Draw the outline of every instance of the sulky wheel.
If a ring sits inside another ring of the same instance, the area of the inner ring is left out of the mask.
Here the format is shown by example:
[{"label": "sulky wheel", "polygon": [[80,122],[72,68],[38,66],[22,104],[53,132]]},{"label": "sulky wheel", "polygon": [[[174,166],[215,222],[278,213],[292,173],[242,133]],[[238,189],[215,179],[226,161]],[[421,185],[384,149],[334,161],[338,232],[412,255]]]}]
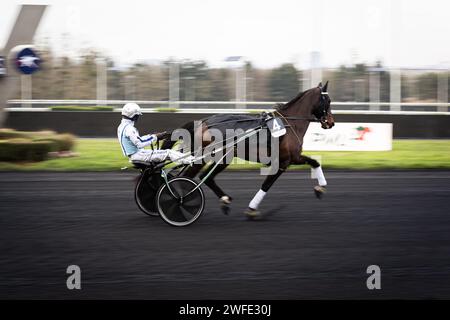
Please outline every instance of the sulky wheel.
[{"label": "sulky wheel", "polygon": [[152,216],[157,216],[159,215],[156,203],[156,196],[159,188],[164,182],[160,172],[151,172],[150,170],[145,172],[140,176],[135,188],[135,199],[136,203],[141,210],[146,214]]},{"label": "sulky wheel", "polygon": [[169,184],[163,184],[159,190],[156,201],[159,213],[162,219],[169,224],[173,226],[186,226],[193,223],[199,218],[203,211],[205,203],[205,199],[202,189],[199,187],[193,191],[191,191],[199,185],[189,178],[180,177],[178,178],[174,178],[167,183]]}]

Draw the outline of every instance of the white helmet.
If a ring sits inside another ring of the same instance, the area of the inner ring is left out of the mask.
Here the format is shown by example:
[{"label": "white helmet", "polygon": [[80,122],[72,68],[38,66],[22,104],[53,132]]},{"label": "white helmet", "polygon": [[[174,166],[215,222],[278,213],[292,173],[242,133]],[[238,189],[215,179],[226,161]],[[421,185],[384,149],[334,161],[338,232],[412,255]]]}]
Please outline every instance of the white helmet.
[{"label": "white helmet", "polygon": [[126,103],[122,109],[121,115],[125,116],[130,119],[137,115],[142,115],[141,109],[138,104],[134,103]]}]

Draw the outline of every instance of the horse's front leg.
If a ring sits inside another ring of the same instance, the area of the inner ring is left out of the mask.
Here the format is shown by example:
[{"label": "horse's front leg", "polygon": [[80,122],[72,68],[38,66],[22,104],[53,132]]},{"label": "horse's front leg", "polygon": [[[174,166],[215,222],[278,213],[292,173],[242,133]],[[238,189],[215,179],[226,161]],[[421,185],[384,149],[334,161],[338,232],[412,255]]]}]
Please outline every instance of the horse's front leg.
[{"label": "horse's front leg", "polygon": [[261,188],[256,194],[250,202],[248,208],[243,213],[250,219],[256,219],[261,218],[261,213],[258,209],[259,205],[271,187],[280,176],[286,169],[281,167],[275,174],[267,176],[263,183]]},{"label": "horse's front leg", "polygon": [[314,192],[317,198],[321,199],[321,198],[326,191],[327,182],[323,173],[322,168],[317,160],[314,159],[303,155],[299,155],[297,158],[292,160],[291,164],[307,164],[311,166],[314,173],[317,179],[318,183],[318,185],[314,187]]}]

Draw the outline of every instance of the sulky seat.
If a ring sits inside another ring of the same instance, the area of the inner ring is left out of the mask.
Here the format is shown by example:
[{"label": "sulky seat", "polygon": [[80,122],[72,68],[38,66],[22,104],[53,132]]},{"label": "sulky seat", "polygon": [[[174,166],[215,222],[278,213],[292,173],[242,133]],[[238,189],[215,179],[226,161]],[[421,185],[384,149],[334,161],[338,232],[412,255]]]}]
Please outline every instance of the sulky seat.
[{"label": "sulky seat", "polygon": [[131,161],[131,162],[135,168],[144,170],[149,168],[153,168],[155,164],[147,162],[141,161]]}]

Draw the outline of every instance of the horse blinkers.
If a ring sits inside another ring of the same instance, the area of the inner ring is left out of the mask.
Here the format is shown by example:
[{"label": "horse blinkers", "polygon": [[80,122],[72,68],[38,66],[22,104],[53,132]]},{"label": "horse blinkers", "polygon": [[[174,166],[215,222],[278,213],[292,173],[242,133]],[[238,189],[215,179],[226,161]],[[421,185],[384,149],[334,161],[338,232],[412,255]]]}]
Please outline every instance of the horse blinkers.
[{"label": "horse blinkers", "polygon": [[315,117],[319,120],[323,129],[331,129],[334,125],[334,119],[330,111],[330,100],[325,98],[329,96],[328,95],[327,88],[328,82],[327,82],[324,87],[320,87],[321,92],[320,93],[320,99],[319,104],[315,111],[313,113]]}]

